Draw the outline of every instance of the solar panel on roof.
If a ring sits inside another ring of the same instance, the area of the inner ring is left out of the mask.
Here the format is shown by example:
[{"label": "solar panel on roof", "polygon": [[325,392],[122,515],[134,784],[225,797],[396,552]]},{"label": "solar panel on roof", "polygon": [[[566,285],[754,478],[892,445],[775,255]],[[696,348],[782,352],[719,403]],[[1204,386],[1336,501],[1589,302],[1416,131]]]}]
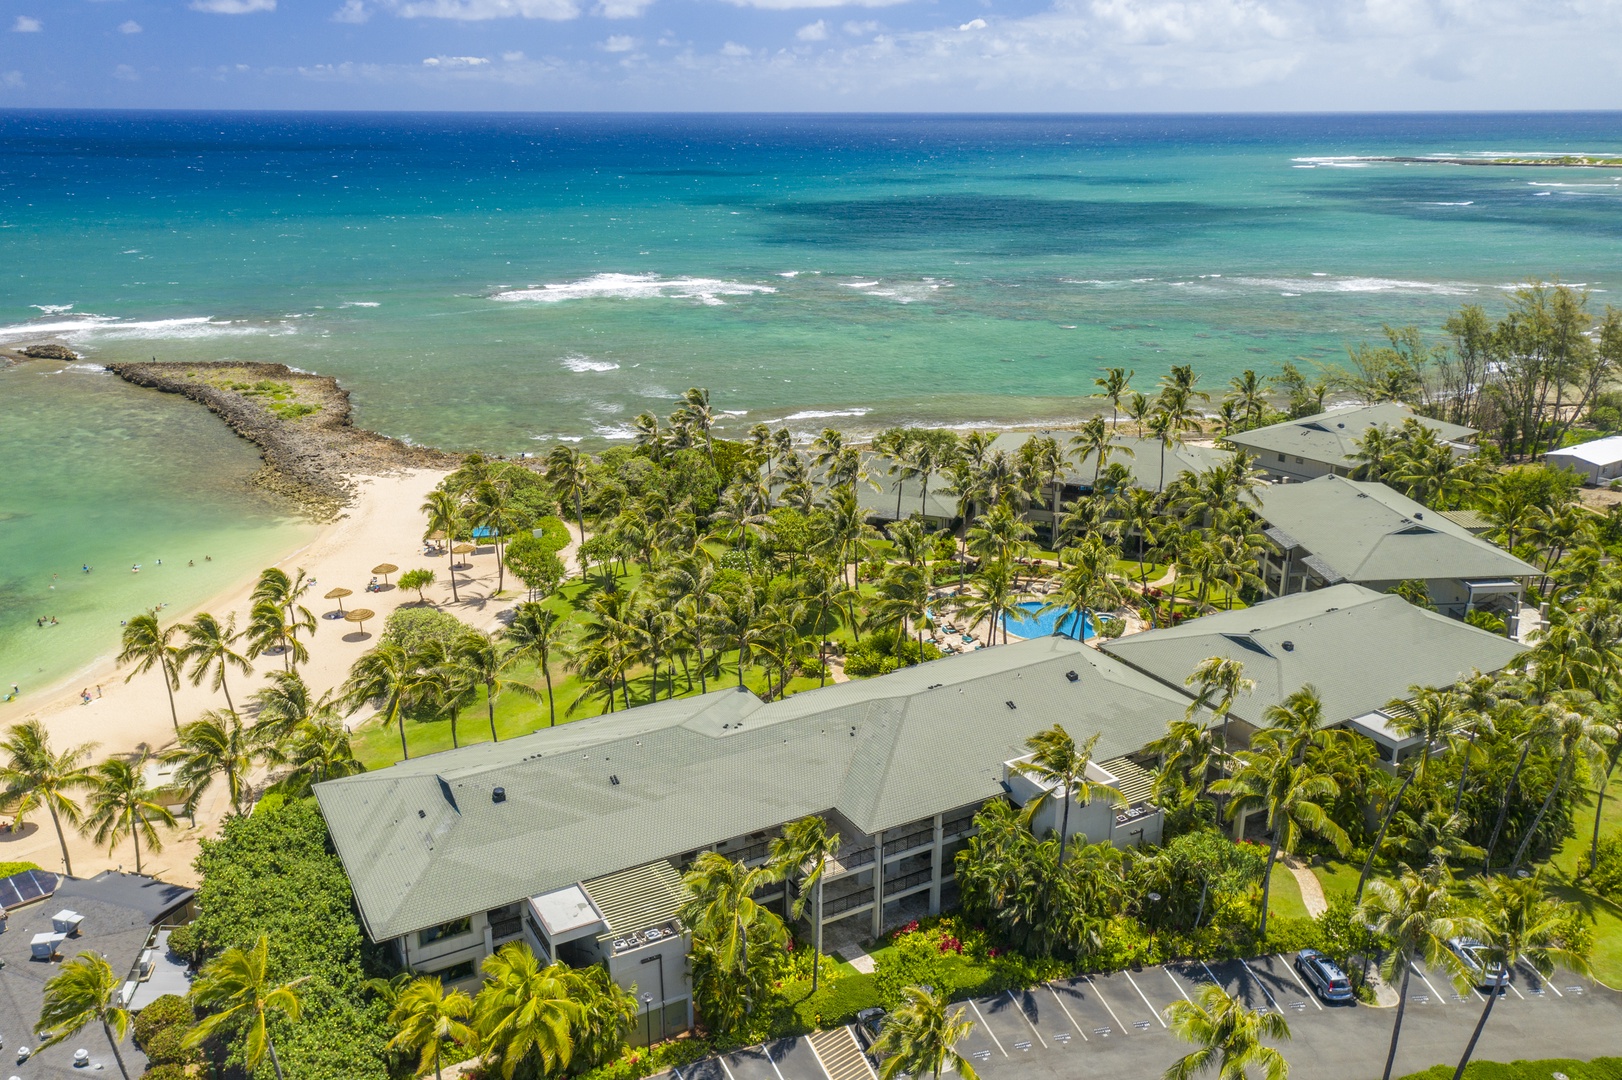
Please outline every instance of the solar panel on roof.
[{"label": "solar panel on roof", "polygon": [[11,880],[23,903],[40,898],[44,895],[44,891],[34,877],[32,871],[26,871],[13,876]]},{"label": "solar panel on roof", "polygon": [[22,902],[17,891],[9,879],[0,880],[0,908],[8,910],[21,904]]}]

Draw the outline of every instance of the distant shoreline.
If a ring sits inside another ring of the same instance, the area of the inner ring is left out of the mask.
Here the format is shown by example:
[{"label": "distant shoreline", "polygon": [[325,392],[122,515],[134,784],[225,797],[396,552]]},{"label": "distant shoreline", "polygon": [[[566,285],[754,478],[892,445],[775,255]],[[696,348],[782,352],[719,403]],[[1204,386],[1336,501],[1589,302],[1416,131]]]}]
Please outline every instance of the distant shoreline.
[{"label": "distant shoreline", "polygon": [[291,500],[315,521],[330,521],[357,498],[354,476],[394,474],[406,470],[455,468],[461,456],[434,448],[415,446],[353,425],[349,393],[332,377],[300,372],[280,363],[212,362],[109,363],[106,369],[132,385],[182,395],[203,405],[226,422],[235,433],[260,448],[265,465],[253,477],[254,484]]},{"label": "distant shoreline", "polygon": [[1520,157],[1510,156],[1486,158],[1443,157],[1423,156],[1386,156],[1328,159],[1323,160],[1411,164],[1438,164],[1472,166],[1546,167],[1573,168],[1622,168],[1622,157],[1603,157],[1576,155],[1564,155],[1557,157]]}]

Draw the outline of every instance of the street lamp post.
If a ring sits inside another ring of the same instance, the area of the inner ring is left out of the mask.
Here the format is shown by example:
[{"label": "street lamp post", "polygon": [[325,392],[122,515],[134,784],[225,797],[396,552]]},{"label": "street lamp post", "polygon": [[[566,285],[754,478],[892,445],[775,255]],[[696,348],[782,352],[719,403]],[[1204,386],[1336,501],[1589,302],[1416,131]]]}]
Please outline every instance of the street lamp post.
[{"label": "street lamp post", "polygon": [[651,1048],[652,1044],[651,1027],[652,994],[643,994],[643,1000],[645,1011],[645,1030],[646,1040],[645,1045]]}]

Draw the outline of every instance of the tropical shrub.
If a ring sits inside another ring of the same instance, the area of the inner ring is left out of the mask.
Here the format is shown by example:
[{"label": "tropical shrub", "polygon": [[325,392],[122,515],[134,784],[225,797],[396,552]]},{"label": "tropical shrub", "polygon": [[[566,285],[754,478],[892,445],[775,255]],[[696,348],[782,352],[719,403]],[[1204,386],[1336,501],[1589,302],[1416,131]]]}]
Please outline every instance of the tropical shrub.
[{"label": "tropical shrub", "polygon": [[1465,622],[1470,625],[1501,636],[1506,633],[1506,623],[1502,618],[1490,612],[1482,610],[1471,610],[1465,617]]},{"label": "tropical shrub", "polygon": [[1586,853],[1579,864],[1579,874],[1587,879],[1596,891],[1614,899],[1622,899],[1622,835],[1611,835],[1601,840],[1598,849],[1598,859],[1591,865]]},{"label": "tropical shrub", "polygon": [[148,1005],[136,1016],[133,1024],[134,1040],[137,1046],[145,1048],[154,1035],[164,1029],[180,1024],[189,1026],[194,1020],[193,1010],[188,1000],[177,995],[163,995]]},{"label": "tropical shrub", "polygon": [[182,1043],[187,1033],[187,1026],[182,1024],[172,1024],[159,1028],[142,1046],[142,1050],[153,1065],[173,1064],[182,1065],[193,1063],[201,1060],[201,1055],[195,1050],[185,1048]]},{"label": "tropical shrub", "polygon": [[[269,937],[270,980],[277,985],[301,977],[302,1020],[296,1025],[276,1016],[270,1030],[286,1074],[304,1080],[383,1080],[387,1073],[388,1006],[366,986],[368,976],[388,973],[380,951],[367,943],[355,913],[352,892],[314,799],[300,799],[267,812],[261,807],[253,815],[227,817],[220,838],[203,840],[195,865],[202,880],[196,896],[198,916],[193,926],[197,946],[206,959],[230,947],[252,948],[261,932]],[[239,1034],[228,1047],[232,1061],[240,1060]],[[268,1061],[257,1072],[270,1077]]]},{"label": "tropical shrub", "polygon": [[581,1080],[634,1080],[688,1065],[710,1054],[713,1050],[711,1043],[703,1038],[692,1037],[669,1040],[649,1048],[638,1048],[624,1052],[620,1056],[581,1075]]},{"label": "tropical shrub", "polygon": [[534,521],[532,529],[539,532],[540,536],[532,536],[544,549],[556,552],[566,547],[571,542],[571,534],[565,522],[556,516],[546,516]]},{"label": "tropical shrub", "polygon": [[920,646],[918,641],[911,637],[901,637],[892,627],[865,635],[861,642],[852,646],[846,653],[845,670],[848,675],[859,677],[884,674],[925,661],[939,659],[942,654],[937,646],[927,641]]},{"label": "tropical shrub", "polygon": [[141,1080],[193,1080],[186,1066],[177,1064],[162,1064],[152,1066],[142,1074]]},{"label": "tropical shrub", "polygon": [[407,571],[399,576],[397,583],[401,589],[413,590],[419,592],[419,600],[423,599],[422,590],[435,581],[435,572],[426,568],[416,568]]},{"label": "tropical shrub", "polygon": [[[195,960],[198,951],[196,938],[193,924],[186,924],[171,931],[168,941],[168,948],[178,955],[189,960]],[[264,804],[265,798],[261,798],[255,806],[256,813]],[[142,1015],[146,1015],[144,1009]]]},{"label": "tropical shrub", "polygon": [[27,871],[40,870],[41,868],[35,863],[23,861],[13,861],[9,862],[0,862],[0,879]]},{"label": "tropical shrub", "polygon": [[[1554,1075],[1563,1075],[1572,1080],[1622,1080],[1622,1058],[1605,1057],[1586,1062],[1570,1059],[1518,1060],[1507,1063],[1472,1060],[1466,1068],[1465,1080],[1545,1080]],[[1455,1070],[1454,1065],[1438,1065],[1409,1075],[1401,1080],[1452,1080]]]},{"label": "tropical shrub", "polygon": [[566,575],[567,570],[557,553],[559,549],[550,545],[547,540],[526,535],[518,537],[508,544],[505,557],[507,569],[520,579],[530,591],[532,598],[538,593],[550,593]]},{"label": "tropical shrub", "polygon": [[448,645],[456,640],[464,626],[454,615],[433,608],[399,607],[386,618],[380,641],[384,643],[399,644],[411,651],[417,651],[430,644]]}]

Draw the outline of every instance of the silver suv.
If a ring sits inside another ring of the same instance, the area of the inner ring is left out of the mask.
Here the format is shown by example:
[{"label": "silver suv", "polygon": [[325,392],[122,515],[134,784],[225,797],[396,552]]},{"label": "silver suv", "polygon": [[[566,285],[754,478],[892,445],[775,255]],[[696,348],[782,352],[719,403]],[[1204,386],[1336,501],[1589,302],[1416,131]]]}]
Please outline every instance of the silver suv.
[{"label": "silver suv", "polygon": [[1314,949],[1301,949],[1294,962],[1296,969],[1323,1001],[1332,1003],[1352,1001],[1355,997],[1349,978],[1329,957]]}]

